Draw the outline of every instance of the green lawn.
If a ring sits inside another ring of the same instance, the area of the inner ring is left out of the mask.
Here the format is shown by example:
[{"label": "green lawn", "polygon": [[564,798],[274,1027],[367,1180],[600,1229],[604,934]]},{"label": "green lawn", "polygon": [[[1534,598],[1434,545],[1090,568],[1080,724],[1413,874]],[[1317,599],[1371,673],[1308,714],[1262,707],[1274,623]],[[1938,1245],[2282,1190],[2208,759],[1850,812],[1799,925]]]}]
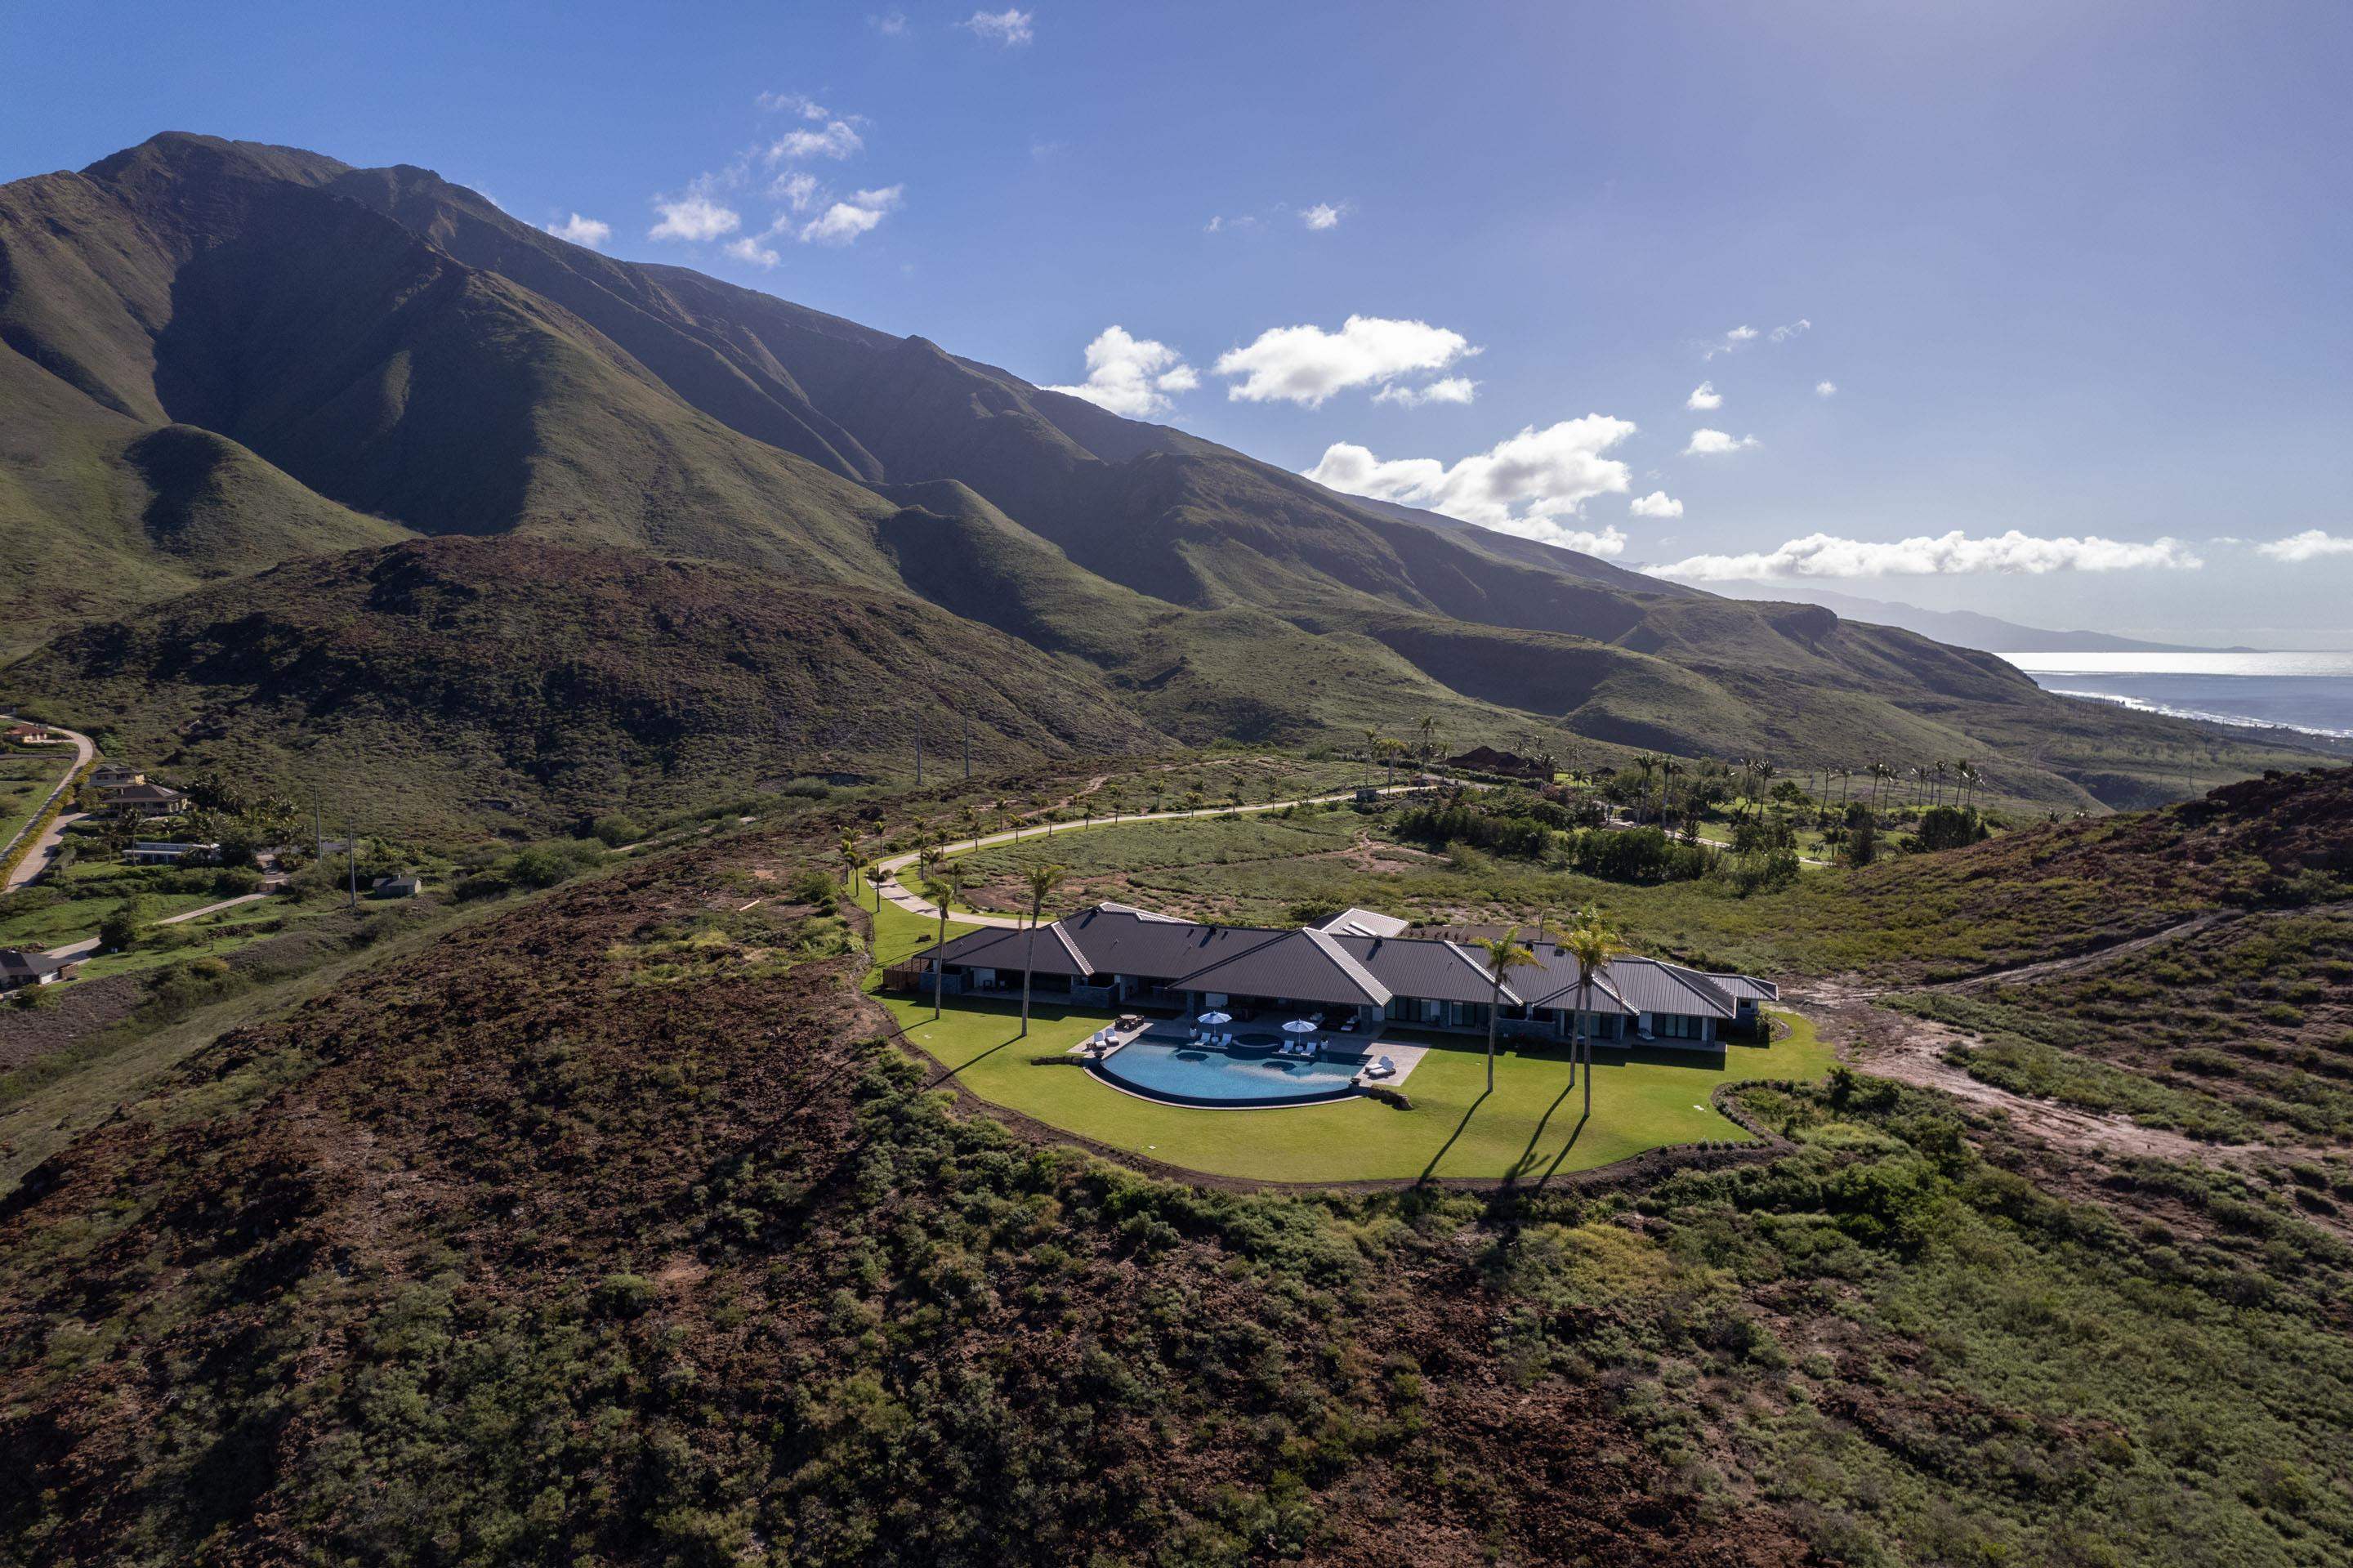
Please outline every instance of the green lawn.
[{"label": "green lawn", "polygon": [[[1320,1181],[1441,1176],[1525,1180],[1611,1163],[1663,1144],[1748,1137],[1707,1104],[1721,1082],[1764,1077],[1813,1078],[1826,1072],[1832,1058],[1806,1021],[1792,1017],[1793,1033],[1768,1048],[1733,1046],[1723,1067],[1692,1065],[1664,1058],[1599,1065],[1591,1123],[1580,1125],[1583,1090],[1567,1097],[1568,1063],[1563,1055],[1499,1053],[1494,1093],[1485,1095],[1483,1043],[1467,1038],[1431,1049],[1403,1087],[1416,1108],[1403,1112],[1368,1099],[1273,1109],[1215,1110],[1161,1105],[1114,1090],[1076,1066],[1034,1064],[1031,1057],[1065,1051],[1109,1020],[1105,1013],[1035,1008],[1029,1037],[1018,1039],[1018,1011],[998,1005],[955,1005],[935,1022],[927,1001],[883,998],[903,1031],[982,1098],[1098,1141],[1202,1172],[1256,1180]],[[877,929],[880,959],[901,959],[934,936],[936,927],[888,906]]]},{"label": "green lawn", "polygon": [[0,851],[5,851],[29,821],[72,763],[75,751],[69,746],[36,750],[0,747]]}]

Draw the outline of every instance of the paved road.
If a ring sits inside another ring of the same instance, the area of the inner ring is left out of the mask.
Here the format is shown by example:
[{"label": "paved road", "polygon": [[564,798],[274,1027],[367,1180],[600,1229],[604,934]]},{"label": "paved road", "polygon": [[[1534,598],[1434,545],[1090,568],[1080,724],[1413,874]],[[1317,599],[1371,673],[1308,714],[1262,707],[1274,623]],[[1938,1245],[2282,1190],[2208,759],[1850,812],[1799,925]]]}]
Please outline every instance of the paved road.
[{"label": "paved road", "polygon": [[[265,898],[272,895],[273,889],[230,898],[157,920],[153,924],[159,926],[174,925],[190,921]],[[99,946],[99,938],[92,937],[74,943],[48,950],[47,956],[58,959],[78,959],[86,957],[96,951]]]},{"label": "paved road", "polygon": [[[1188,810],[1137,813],[1040,825],[1034,828],[1008,831],[942,845],[950,856],[968,853],[979,848],[1050,834],[1149,821],[1264,813],[1303,804],[1354,800],[1356,790],[1350,789],[1327,794],[1239,807],[1221,806]],[[882,860],[875,868],[886,877],[882,892],[892,903],[921,917],[937,919],[938,906],[900,884],[897,874],[918,861],[920,852],[909,852]],[[1023,917],[975,913],[951,914],[953,920],[976,925],[1018,928],[1026,923]],[[1378,794],[1401,794],[1430,786],[1409,784],[1378,788]],[[1489,786],[1466,783],[1471,789]]]},{"label": "paved road", "polygon": [[[82,813],[64,813],[52,822],[32,850],[7,876],[5,886],[0,892],[11,891],[34,880],[47,870],[69,825],[81,819]],[[49,725],[51,732],[67,737],[74,744],[74,761],[33,816],[37,819],[66,789],[77,772],[96,757],[95,744],[87,736]],[[23,836],[21,832],[6,847],[0,847],[0,858],[5,858]],[[14,715],[0,714],[0,724],[22,722]]]}]

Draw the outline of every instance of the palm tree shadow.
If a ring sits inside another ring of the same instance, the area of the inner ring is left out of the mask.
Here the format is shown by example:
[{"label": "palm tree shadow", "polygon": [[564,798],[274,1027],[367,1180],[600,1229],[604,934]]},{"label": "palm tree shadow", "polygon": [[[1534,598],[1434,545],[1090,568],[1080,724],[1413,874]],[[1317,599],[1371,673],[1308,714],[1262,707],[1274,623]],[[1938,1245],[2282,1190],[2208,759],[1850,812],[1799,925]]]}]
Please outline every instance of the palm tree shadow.
[{"label": "palm tree shadow", "polygon": [[1536,1148],[1552,1116],[1575,1090],[1574,1081],[1567,1085],[1541,1117],[1521,1155],[1508,1171],[1504,1178],[1505,1186],[1516,1182],[1536,1159]]},{"label": "palm tree shadow", "polygon": [[1535,1184],[1539,1191],[1553,1178],[1568,1154],[1573,1149],[1589,1119],[1590,1112],[1582,1113],[1567,1140]]},{"label": "palm tree shadow", "polygon": [[956,1076],[970,1067],[978,1064],[1028,1037],[1017,1033],[999,1044],[972,1056],[954,1066],[944,1066],[941,1072],[924,1085],[925,1089],[935,1087]]},{"label": "palm tree shadow", "polygon": [[1493,1091],[1489,1089],[1482,1092],[1466,1109],[1462,1118],[1446,1141],[1435,1154],[1418,1180],[1424,1182],[1430,1180],[1436,1169],[1459,1139],[1480,1107]]}]

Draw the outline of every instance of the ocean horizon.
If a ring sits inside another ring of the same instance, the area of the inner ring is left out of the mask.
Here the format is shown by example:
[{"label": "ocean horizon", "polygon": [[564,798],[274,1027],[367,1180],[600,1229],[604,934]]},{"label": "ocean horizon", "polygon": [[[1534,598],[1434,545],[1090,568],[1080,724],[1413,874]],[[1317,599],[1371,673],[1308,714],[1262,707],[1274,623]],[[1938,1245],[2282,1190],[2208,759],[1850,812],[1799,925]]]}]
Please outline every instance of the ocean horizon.
[{"label": "ocean horizon", "polygon": [[2283,729],[2337,739],[2353,739],[2353,651],[2258,652],[2012,652],[2002,655],[2052,694],[2109,702],[2143,711],[2240,726]]}]

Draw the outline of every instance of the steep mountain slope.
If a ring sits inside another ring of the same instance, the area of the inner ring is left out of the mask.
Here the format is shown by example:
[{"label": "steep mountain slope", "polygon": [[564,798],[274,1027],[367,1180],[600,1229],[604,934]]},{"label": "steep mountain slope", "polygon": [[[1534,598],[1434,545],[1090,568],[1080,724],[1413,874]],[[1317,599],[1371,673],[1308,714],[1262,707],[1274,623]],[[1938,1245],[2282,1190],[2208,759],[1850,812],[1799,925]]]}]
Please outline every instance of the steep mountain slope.
[{"label": "steep mountain slope", "polygon": [[987,366],[676,268],[621,262],[554,238],[421,168],[359,170],[311,153],[170,133],[90,166],[0,186],[0,514],[12,544],[0,601],[11,647],[220,575],[417,534],[507,535],[754,567],[782,585],[918,595],[1066,660],[1083,661],[1153,726],[1187,736],[1305,739],[1436,711],[1474,725],[1505,708],[1597,743],[1720,754],[1770,749],[1789,764],[2008,752],[1998,779],[2012,795],[2072,809],[2182,790],[2188,755],[2246,768],[2277,758],[2189,725],[2052,698],[1999,662],[1799,607],[1731,602],[1430,514],[1361,502],[1185,433],[1123,419]]},{"label": "steep mountain slope", "polygon": [[[914,600],[860,588],[786,588],[745,569],[516,540],[443,539],[300,562],[187,595],[129,623],[100,623],[58,640],[11,676],[104,722],[125,751],[194,774],[222,772],[267,781],[290,793],[318,789],[384,826],[427,832],[455,821],[520,819],[543,828],[617,804],[659,810],[749,789],[780,774],[911,761],[920,729],[937,768],[960,752],[966,720],[976,763],[1001,768],[1057,756],[1132,752],[1172,744],[1094,681],[1022,643]],[[512,810],[483,809],[484,799],[512,801]]]}]

